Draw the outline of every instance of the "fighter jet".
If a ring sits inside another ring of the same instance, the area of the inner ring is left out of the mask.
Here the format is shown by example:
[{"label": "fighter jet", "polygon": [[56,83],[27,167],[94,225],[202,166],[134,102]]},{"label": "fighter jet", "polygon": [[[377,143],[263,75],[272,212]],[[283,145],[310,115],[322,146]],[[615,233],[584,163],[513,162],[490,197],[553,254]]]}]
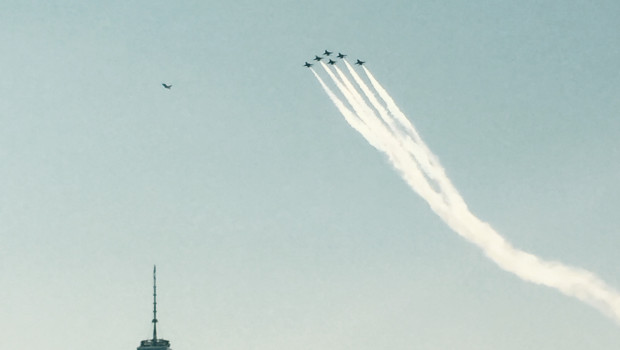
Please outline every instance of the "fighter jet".
[{"label": "fighter jet", "polygon": [[319,61],[323,58],[322,57],[318,56],[315,55],[314,61],[315,59],[315,61]]},{"label": "fighter jet", "polygon": [[343,59],[347,56],[346,54],[338,53],[337,57],[341,59]]},{"label": "fighter jet", "polygon": [[336,63],[336,61],[330,59],[328,62],[328,64],[333,65],[337,64]]},{"label": "fighter jet", "polygon": [[306,62],[304,64],[305,67],[310,68],[313,64]]},{"label": "fighter jet", "polygon": [[359,65],[360,65],[360,66],[364,64],[365,62],[366,61],[362,61],[358,59],[356,60],[358,61],[354,64]]},{"label": "fighter jet", "polygon": [[166,89],[171,89],[172,85],[167,85],[169,84],[162,83],[162,86]]},{"label": "fighter jet", "polygon": [[331,52],[327,50],[325,50],[323,54],[327,56],[329,56],[334,52]]}]

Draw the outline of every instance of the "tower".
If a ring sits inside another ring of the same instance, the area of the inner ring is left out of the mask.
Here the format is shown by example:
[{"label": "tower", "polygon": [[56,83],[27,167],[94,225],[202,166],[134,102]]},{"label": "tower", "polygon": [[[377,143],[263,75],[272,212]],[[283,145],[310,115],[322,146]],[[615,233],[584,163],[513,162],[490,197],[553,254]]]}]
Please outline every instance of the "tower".
[{"label": "tower", "polygon": [[171,350],[169,341],[164,339],[157,339],[157,325],[158,321],[156,315],[157,317],[157,307],[156,295],[157,297],[156,288],[156,266],[154,266],[153,273],[153,318],[152,322],[153,324],[153,338],[141,341],[139,346],[136,350]]}]

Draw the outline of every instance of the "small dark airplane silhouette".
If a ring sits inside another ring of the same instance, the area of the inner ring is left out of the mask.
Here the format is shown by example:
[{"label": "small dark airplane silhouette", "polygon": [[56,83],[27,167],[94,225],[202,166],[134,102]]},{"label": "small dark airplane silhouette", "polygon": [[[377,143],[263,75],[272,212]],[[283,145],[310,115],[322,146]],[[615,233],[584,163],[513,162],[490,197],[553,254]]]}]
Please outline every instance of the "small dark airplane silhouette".
[{"label": "small dark airplane silhouette", "polygon": [[322,57],[318,56],[315,55],[314,61],[315,59],[315,61],[319,61],[323,58]]},{"label": "small dark airplane silhouette", "polygon": [[330,59],[328,62],[328,64],[333,65],[337,64],[336,63],[336,61]]},{"label": "small dark airplane silhouette", "polygon": [[306,62],[304,64],[305,67],[310,68],[313,64]]},{"label": "small dark airplane silhouette", "polygon": [[325,50],[323,54],[327,56],[329,56],[334,52],[331,52],[327,50]]},{"label": "small dark airplane silhouette", "polygon": [[341,59],[345,58],[347,56],[346,54],[338,53],[337,57]]},{"label": "small dark airplane silhouette", "polygon": [[162,86],[167,89],[171,89],[172,85],[168,85],[164,83],[162,83]]},{"label": "small dark airplane silhouette", "polygon": [[365,62],[366,61],[362,61],[358,59],[356,60],[358,61],[354,64],[359,65],[360,65],[360,66],[364,64]]}]

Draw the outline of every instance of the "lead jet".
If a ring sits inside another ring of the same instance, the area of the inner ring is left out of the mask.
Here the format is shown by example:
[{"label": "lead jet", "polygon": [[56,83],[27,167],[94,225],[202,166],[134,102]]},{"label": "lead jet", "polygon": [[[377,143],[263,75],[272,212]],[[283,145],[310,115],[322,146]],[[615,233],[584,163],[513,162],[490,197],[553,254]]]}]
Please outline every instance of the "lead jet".
[{"label": "lead jet", "polygon": [[360,66],[364,64],[365,62],[366,61],[362,61],[358,59],[356,60],[358,61],[354,64],[359,65],[360,65]]},{"label": "lead jet", "polygon": [[319,61],[323,58],[322,57],[315,55],[314,61],[315,59],[315,61]]},{"label": "lead jet", "polygon": [[338,53],[337,57],[341,59],[343,59],[347,56],[346,54]]},{"label": "lead jet", "polygon": [[306,62],[304,64],[305,67],[310,68],[313,64]]},{"label": "lead jet", "polygon": [[333,65],[337,64],[336,63],[336,61],[330,59],[328,62],[328,64]]},{"label": "lead jet", "polygon": [[327,50],[325,50],[323,54],[327,56],[329,56],[334,52],[331,52]]},{"label": "lead jet", "polygon": [[167,89],[171,89],[172,85],[167,85],[169,84],[162,83],[162,86]]}]

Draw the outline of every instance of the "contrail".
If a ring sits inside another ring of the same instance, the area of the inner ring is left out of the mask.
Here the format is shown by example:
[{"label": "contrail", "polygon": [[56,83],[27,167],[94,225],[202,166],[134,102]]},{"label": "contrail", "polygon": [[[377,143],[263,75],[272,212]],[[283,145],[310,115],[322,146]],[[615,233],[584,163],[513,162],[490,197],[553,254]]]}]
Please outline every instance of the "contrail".
[{"label": "contrail", "polygon": [[[442,189],[442,192],[447,201],[450,201],[452,205],[457,205],[463,207],[467,207],[447,176],[437,157],[433,154],[424,142],[413,125],[399,108],[391,97],[383,87],[378,82],[366,67],[362,67],[373,87],[377,92],[381,98],[385,101],[386,107],[398,122],[403,130],[404,129],[405,134],[412,138],[415,143],[423,150],[424,158],[416,157],[424,167],[427,171],[428,176],[437,182]],[[361,78],[358,83],[365,85]],[[456,192],[457,196],[450,196]],[[417,153],[412,155],[416,156]]]},{"label": "contrail", "polygon": [[336,106],[345,119],[349,124],[352,127],[365,137],[368,142],[374,147],[381,150],[380,145],[370,136],[371,134],[368,126],[363,123],[360,118],[348,109],[344,104],[332,91],[324,82],[316,72],[312,69],[311,69],[313,73],[329,97]]},{"label": "contrail", "polygon": [[396,121],[392,118],[386,109],[378,100],[374,93],[366,85],[361,78],[349,63],[345,60],[343,60],[349,72],[355,81],[367,97],[371,104],[379,114],[381,118],[390,128],[395,135],[399,137],[407,149],[418,161],[422,170],[428,178],[434,181],[438,180],[434,175],[435,170],[432,165],[433,160],[428,158],[427,154],[430,153],[427,147],[418,136],[417,140],[412,140],[410,136],[402,131],[398,126]]},{"label": "contrail", "polygon": [[[347,81],[347,84],[336,77],[326,64],[322,63],[324,69],[356,112],[360,120],[369,128],[361,133],[373,146],[387,155],[390,161],[400,173],[405,180],[414,190],[428,199],[431,206],[444,207],[444,204],[440,194],[426,181],[422,172],[417,162],[405,152],[399,144],[400,140],[387,130],[384,124],[376,118],[373,111],[368,107],[360,96],[356,97],[356,92],[352,93],[348,86],[354,90],[352,85],[344,75],[337,69],[341,79]],[[313,71],[321,83],[322,81],[314,71]],[[326,89],[325,83],[321,84]]]},{"label": "contrail", "polygon": [[463,199],[446,174],[438,159],[430,150],[412,124],[387,92],[378,82],[366,67],[362,67],[370,84],[369,87],[348,62],[344,61],[353,82],[338,68],[334,66],[335,74],[323,63],[325,70],[354,111],[349,110],[334,92],[330,90],[317,73],[312,71],[332,101],[351,126],[355,129],[374,147],[386,154],[390,162],[411,188],[426,200],[432,210],[455,232],[480,248],[484,254],[501,268],[516,275],[526,281],[554,288],[566,295],[576,298],[594,307],[620,324],[620,294],[591,272],[554,261],[549,261],[515,248],[487,223],[482,221],[471,212]]}]

